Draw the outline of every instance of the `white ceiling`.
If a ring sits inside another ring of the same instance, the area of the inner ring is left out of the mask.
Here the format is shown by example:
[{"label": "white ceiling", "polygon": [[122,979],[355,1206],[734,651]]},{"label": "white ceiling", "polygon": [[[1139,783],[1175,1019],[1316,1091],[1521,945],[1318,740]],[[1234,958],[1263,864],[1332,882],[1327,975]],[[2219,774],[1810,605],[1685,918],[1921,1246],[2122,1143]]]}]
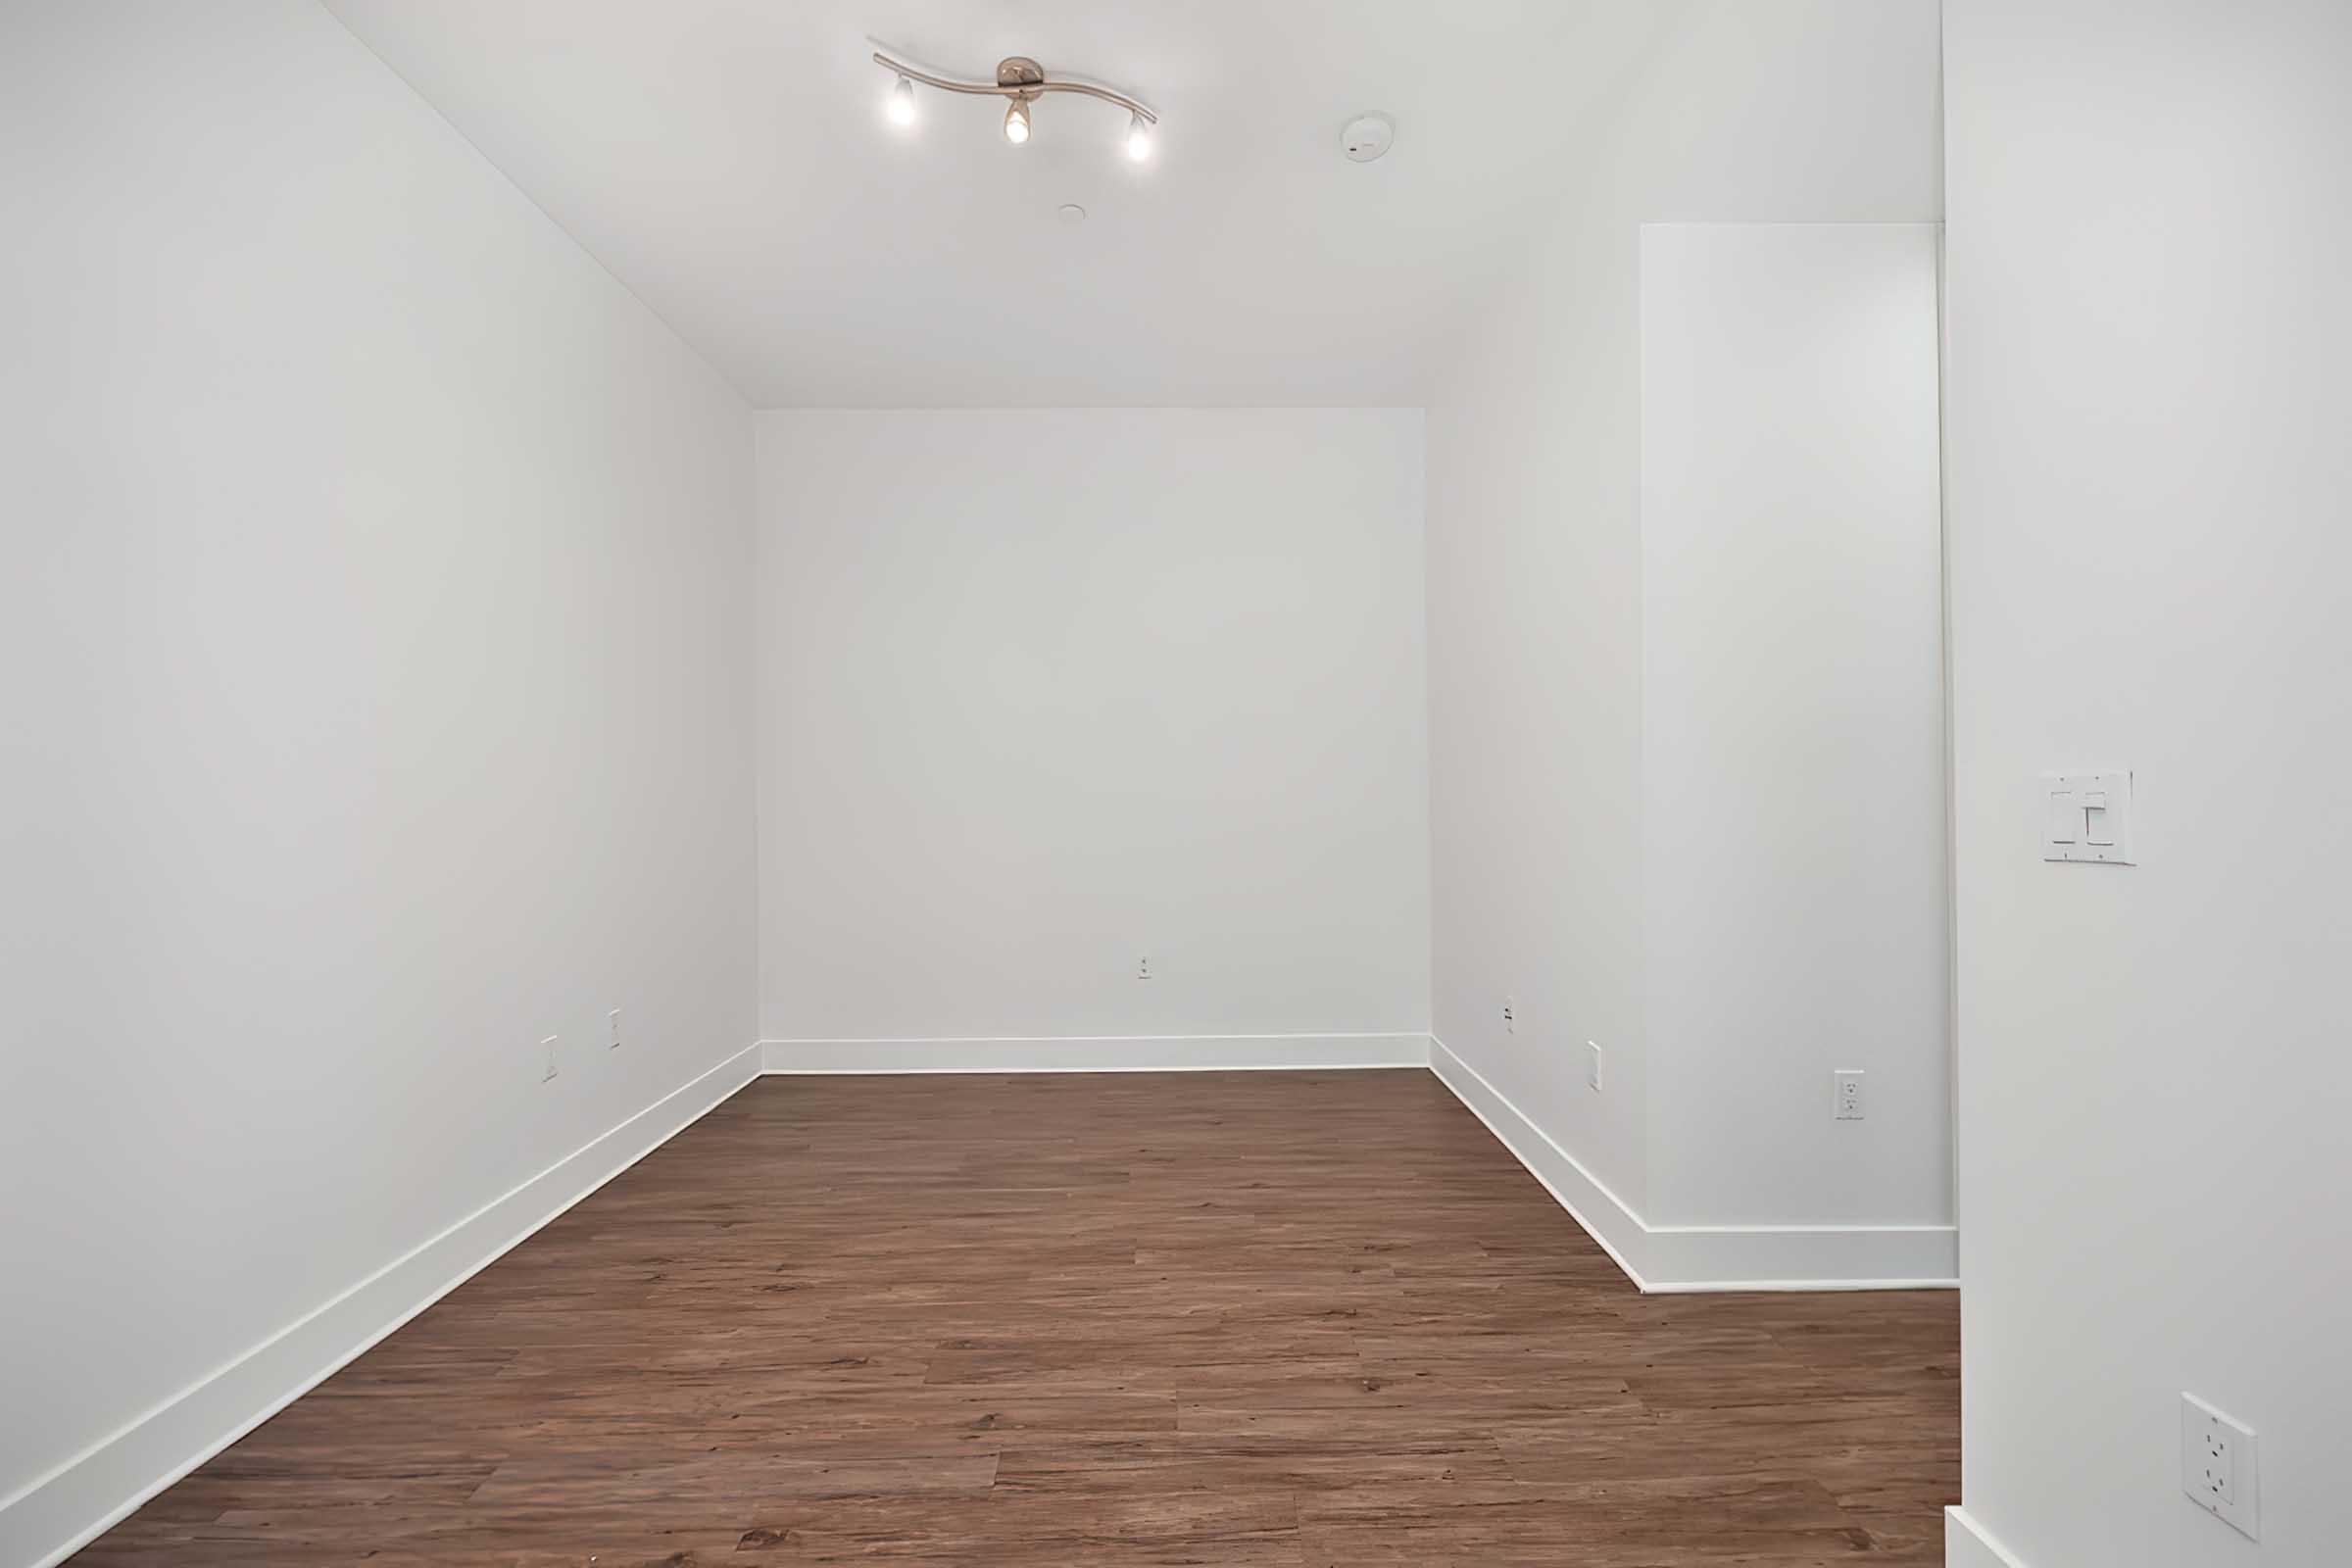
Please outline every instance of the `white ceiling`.
[{"label": "white ceiling", "polygon": [[[1592,105],[1672,25],[1676,7],[1657,0],[325,0],[331,11],[758,405],[1415,404],[1465,303],[1567,186]],[[1039,103],[1033,142],[1014,149],[1000,135],[1001,102],[921,91],[922,122],[908,134],[882,118],[889,75],[868,61],[872,38],[946,74],[986,77],[1011,52],[1134,92],[1162,115],[1155,158],[1136,167],[1119,150],[1126,118],[1109,105],[1063,95]],[[1370,108],[1396,116],[1397,144],[1381,163],[1352,165],[1338,150],[1343,122]],[[1088,208],[1082,225],[1056,220],[1065,201]]]}]

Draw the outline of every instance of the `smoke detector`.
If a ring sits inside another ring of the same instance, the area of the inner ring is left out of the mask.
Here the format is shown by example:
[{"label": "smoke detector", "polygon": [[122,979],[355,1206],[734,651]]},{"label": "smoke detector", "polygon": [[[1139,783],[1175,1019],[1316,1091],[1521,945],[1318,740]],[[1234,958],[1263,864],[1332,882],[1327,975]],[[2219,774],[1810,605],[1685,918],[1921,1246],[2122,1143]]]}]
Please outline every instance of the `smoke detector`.
[{"label": "smoke detector", "polygon": [[1388,114],[1375,112],[1360,116],[1350,121],[1343,129],[1342,142],[1344,153],[1349,160],[1360,163],[1376,161],[1390,150],[1395,136],[1395,122]]}]

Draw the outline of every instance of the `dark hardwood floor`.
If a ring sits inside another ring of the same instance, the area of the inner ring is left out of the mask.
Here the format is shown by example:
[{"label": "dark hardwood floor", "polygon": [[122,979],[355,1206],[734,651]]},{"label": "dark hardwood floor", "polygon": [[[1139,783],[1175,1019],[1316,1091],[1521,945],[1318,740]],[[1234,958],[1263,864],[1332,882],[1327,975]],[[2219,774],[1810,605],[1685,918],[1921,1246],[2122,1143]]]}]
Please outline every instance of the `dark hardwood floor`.
[{"label": "dark hardwood floor", "polygon": [[1599,1568],[1942,1562],[1939,1505],[1958,1496],[1957,1298],[1948,1293],[1643,1298],[1432,1076],[1397,1072],[762,1079],[84,1550],[81,1568],[145,1565],[866,1563],[1030,1565],[1567,1565]]}]

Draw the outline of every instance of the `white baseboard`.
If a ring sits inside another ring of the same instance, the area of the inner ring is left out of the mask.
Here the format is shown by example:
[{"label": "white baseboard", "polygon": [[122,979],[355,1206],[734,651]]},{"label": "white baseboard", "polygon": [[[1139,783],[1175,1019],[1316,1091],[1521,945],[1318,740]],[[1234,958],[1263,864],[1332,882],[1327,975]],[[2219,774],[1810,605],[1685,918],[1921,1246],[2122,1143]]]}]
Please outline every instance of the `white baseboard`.
[{"label": "white baseboard", "polygon": [[0,1503],[0,1563],[52,1568],[180,1478],[232,1444],[743,1087],[759,1074],[759,1047],[747,1048],[467,1216],[308,1315]]},{"label": "white baseboard", "polygon": [[1952,1226],[1712,1226],[1651,1225],[1458,1055],[1432,1039],[1431,1068],[1645,1293],[1669,1293],[1956,1288],[1957,1233]]},{"label": "white baseboard", "polygon": [[1648,1291],[1644,1256],[1648,1230],[1637,1213],[1580,1162],[1537,1127],[1512,1102],[1444,1044],[1432,1038],[1431,1069],[1642,1290]]},{"label": "white baseboard", "polygon": [[2025,1568],[2024,1562],[2000,1544],[1971,1517],[1961,1505],[1946,1507],[1946,1568]]},{"label": "white baseboard", "polygon": [[[1448,1049],[1422,1033],[1373,1034],[909,1040],[769,1040],[739,1053],[487,1204],[236,1359],[0,1502],[0,1562],[52,1568],[143,1503],[243,1436],[726,1099],[760,1073],[988,1073],[1431,1067],[1645,1292],[1950,1287],[1955,1245],[1951,1227],[1651,1227]],[[1947,1531],[1950,1568],[2023,1568],[1955,1507]]]},{"label": "white baseboard", "polygon": [[1013,1038],[873,1039],[774,1039],[763,1041],[764,1072],[785,1074],[1012,1073],[1427,1067],[1431,1041],[1426,1032],[1389,1033]]}]

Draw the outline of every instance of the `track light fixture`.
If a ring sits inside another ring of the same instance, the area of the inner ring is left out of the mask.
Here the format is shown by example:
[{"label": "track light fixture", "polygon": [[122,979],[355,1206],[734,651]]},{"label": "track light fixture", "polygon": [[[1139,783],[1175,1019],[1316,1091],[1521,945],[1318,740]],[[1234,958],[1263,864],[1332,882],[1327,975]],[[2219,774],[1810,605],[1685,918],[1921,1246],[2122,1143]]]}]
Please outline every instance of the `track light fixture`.
[{"label": "track light fixture", "polygon": [[877,49],[871,59],[895,75],[887,107],[890,119],[901,125],[911,124],[915,118],[913,85],[916,81],[947,92],[1000,96],[1009,100],[1003,124],[1006,140],[1017,146],[1028,141],[1032,132],[1031,104],[1047,93],[1064,92],[1097,98],[1127,110],[1131,116],[1124,145],[1128,157],[1139,163],[1150,159],[1157,117],[1151,108],[1131,96],[1092,82],[1066,78],[1049,79],[1035,60],[1021,56],[1008,57],[998,64],[995,81],[962,80],[929,73]]}]

